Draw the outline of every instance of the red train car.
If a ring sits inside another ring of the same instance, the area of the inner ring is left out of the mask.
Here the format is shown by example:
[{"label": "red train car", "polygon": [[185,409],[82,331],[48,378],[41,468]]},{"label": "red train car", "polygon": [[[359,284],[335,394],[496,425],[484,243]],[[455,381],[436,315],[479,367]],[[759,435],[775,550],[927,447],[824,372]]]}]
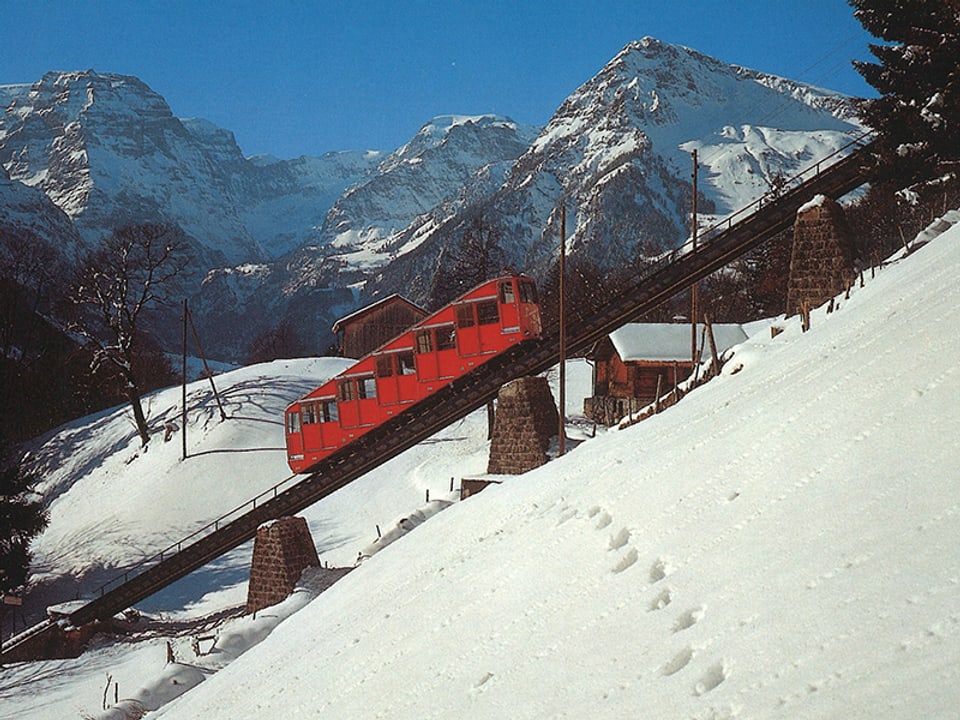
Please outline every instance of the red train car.
[{"label": "red train car", "polygon": [[485,282],[359,360],[354,365],[290,405],[286,411],[286,441],[288,464],[295,473],[307,472],[322,459],[387,420],[519,342],[541,336],[541,319],[535,283],[524,276],[507,276]]}]

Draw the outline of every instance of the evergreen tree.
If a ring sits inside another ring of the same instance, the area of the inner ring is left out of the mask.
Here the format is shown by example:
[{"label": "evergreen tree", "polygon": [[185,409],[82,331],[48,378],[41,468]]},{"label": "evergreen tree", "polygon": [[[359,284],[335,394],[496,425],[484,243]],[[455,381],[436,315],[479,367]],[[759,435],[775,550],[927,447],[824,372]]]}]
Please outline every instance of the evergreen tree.
[{"label": "evergreen tree", "polygon": [[485,224],[481,209],[474,209],[469,214],[464,226],[463,238],[460,244],[441,254],[433,280],[428,304],[432,307],[441,306],[486,280],[496,277],[506,271],[506,253],[501,244],[501,237],[497,228]]},{"label": "evergreen tree", "polygon": [[278,359],[285,359],[305,356],[306,350],[300,337],[293,326],[285,320],[281,320],[276,327],[262,332],[254,339],[244,361],[248,365],[272,361]]},{"label": "evergreen tree", "polygon": [[0,594],[15,590],[25,585],[28,575],[30,556],[29,547],[30,541],[47,525],[47,517],[39,502],[29,499],[32,477],[24,471],[20,463],[4,464],[0,471],[0,526],[4,529],[0,537]]},{"label": "evergreen tree", "polygon": [[880,63],[854,62],[859,73],[880,93],[880,97],[861,101],[859,110],[862,119],[879,134],[880,158],[885,178],[900,178],[901,185],[929,179],[942,172],[944,163],[955,164],[960,157],[960,4],[954,0],[848,0],[855,10],[854,15],[868,32],[889,44],[871,44],[870,50]]}]

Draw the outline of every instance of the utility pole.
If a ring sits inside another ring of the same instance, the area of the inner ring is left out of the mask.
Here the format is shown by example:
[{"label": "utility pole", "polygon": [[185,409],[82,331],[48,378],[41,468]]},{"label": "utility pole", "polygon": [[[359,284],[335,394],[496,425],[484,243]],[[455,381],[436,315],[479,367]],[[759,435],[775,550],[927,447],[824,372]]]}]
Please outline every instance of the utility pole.
[{"label": "utility pole", "polygon": [[558,444],[558,455],[562,456],[565,452],[565,362],[566,358],[565,347],[565,303],[564,299],[565,289],[566,219],[564,203],[560,209],[560,244],[559,267],[559,365],[559,421]]},{"label": "utility pole", "polygon": [[[693,254],[697,252],[698,230],[697,191],[698,161],[697,148],[692,151],[693,164],[692,185],[693,189],[691,229]],[[697,357],[697,328],[698,306],[698,282],[693,282],[690,289],[691,303],[691,362],[696,365]]]},{"label": "utility pole", "polygon": [[182,399],[181,422],[182,454],[182,460],[186,460],[187,454],[187,393],[186,389],[187,381],[187,325],[188,321],[187,317],[188,309],[187,300],[183,299],[183,306],[182,329]]}]

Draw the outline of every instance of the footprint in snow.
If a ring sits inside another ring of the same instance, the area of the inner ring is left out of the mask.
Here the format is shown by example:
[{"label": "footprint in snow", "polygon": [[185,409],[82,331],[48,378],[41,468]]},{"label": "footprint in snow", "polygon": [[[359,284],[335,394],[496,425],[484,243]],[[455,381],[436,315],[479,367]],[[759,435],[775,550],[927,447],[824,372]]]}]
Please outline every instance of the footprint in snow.
[{"label": "footprint in snow", "polygon": [[666,676],[674,675],[687,666],[693,657],[694,653],[693,649],[689,645],[679,652],[661,668],[661,675]]},{"label": "footprint in snow", "polygon": [[472,696],[478,694],[484,691],[487,684],[495,675],[491,672],[486,672],[475,682],[469,692]]},{"label": "footprint in snow", "polygon": [[608,527],[612,522],[612,516],[605,511],[601,511],[597,516],[595,528],[599,530]]},{"label": "footprint in snow", "polygon": [[722,661],[713,665],[707,669],[701,679],[694,687],[694,694],[700,696],[705,694],[711,691],[721,684],[727,677],[727,671]]},{"label": "footprint in snow", "polygon": [[635,564],[638,559],[638,551],[634,548],[630,548],[618,561],[612,568],[612,572],[617,573],[621,573]]},{"label": "footprint in snow", "polygon": [[650,579],[651,583],[655,583],[666,578],[670,571],[669,564],[664,559],[660,558],[651,566],[650,573]]},{"label": "footprint in snow", "polygon": [[619,531],[610,537],[609,546],[610,550],[617,550],[626,546],[630,539],[631,535],[630,531],[626,528],[621,528]]},{"label": "footprint in snow", "polygon": [[655,597],[653,599],[648,607],[648,611],[656,611],[661,610],[669,605],[672,600],[672,592],[670,588],[666,588]]},{"label": "footprint in snow", "polygon": [[677,618],[674,624],[672,632],[677,633],[689,628],[696,624],[704,616],[705,607],[701,606],[686,611]]}]

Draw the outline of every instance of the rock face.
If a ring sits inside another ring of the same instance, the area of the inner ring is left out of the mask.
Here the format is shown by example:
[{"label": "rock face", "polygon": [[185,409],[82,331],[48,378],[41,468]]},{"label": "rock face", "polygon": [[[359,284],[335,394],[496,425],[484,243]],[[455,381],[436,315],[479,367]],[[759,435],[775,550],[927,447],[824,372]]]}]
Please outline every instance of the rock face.
[{"label": "rock face", "polygon": [[69,260],[76,260],[83,247],[82,241],[69,217],[40,190],[10,179],[5,170],[0,166],[0,236],[23,249],[27,244],[42,243],[57,251]]},{"label": "rock face", "polygon": [[822,304],[848,288],[856,275],[854,243],[842,207],[835,201],[821,195],[800,209],[795,220],[787,297],[786,314],[792,315],[800,312],[804,304],[811,309]]},{"label": "rock face", "polygon": [[542,377],[523,377],[504,385],[498,394],[496,414],[487,472],[494,474],[520,474],[546,463],[550,439],[558,435],[559,415],[546,378]]},{"label": "rock face", "polygon": [[300,334],[308,351],[321,353],[333,339],[328,329],[335,318],[397,291],[421,304],[431,297],[437,271],[449,267],[476,217],[498,237],[507,265],[542,279],[555,259],[559,203],[567,204],[569,251],[588,257],[604,268],[620,267],[680,243],[687,237],[690,199],[690,152],[697,148],[702,162],[700,211],[705,220],[744,205],[776,180],[837,150],[856,128],[844,97],[725,63],[648,37],[630,44],[564,101],[544,129],[522,125],[502,116],[440,116],[428,122],[407,144],[391,153],[349,152],[286,160],[263,156],[245,158],[231,133],[204,120],[177,118],[164,99],[135,77],[89,71],[50,73],[34,84],[0,86],[0,163],[12,182],[42,191],[69,220],[68,226],[38,205],[38,234],[63,234],[66,243],[88,248],[120,224],[173,222],[186,232],[194,260],[182,285],[209,354],[239,360],[254,336],[286,320]]},{"label": "rock face", "polygon": [[306,521],[303,517],[284,517],[258,528],[255,540],[246,607],[247,614],[281,602],[292,592],[305,567],[316,567],[320,565],[319,558]]}]

